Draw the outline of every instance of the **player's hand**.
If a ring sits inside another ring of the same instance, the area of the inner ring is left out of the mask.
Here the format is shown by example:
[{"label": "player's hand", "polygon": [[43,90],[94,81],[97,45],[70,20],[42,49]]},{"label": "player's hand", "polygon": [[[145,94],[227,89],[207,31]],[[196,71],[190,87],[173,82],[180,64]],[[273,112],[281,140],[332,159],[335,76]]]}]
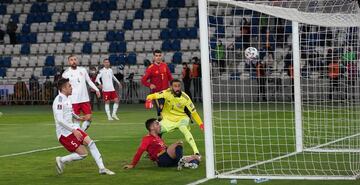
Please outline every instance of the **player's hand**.
[{"label": "player's hand", "polygon": [[153,104],[152,101],[153,100],[147,99],[145,103],[145,108],[148,109],[149,109],[153,108]]},{"label": "player's hand", "polygon": [[151,84],[150,87],[150,89],[155,89],[157,87],[153,84]]},{"label": "player's hand", "polygon": [[75,129],[72,131],[72,132],[77,139],[78,141],[82,141],[83,139],[83,137],[81,133],[79,133],[81,132]]},{"label": "player's hand", "polygon": [[96,94],[99,99],[101,96],[100,92],[98,91],[96,91]]},{"label": "player's hand", "polygon": [[121,83],[118,83],[119,88],[123,88],[122,87]]},{"label": "player's hand", "polygon": [[125,165],[124,164],[123,169],[130,169],[134,168],[134,165],[128,164],[130,165]]},{"label": "player's hand", "polygon": [[204,132],[204,124],[202,122],[199,126],[202,132],[203,130]]},{"label": "player's hand", "polygon": [[100,84],[98,87],[101,89],[103,88],[103,85]]}]

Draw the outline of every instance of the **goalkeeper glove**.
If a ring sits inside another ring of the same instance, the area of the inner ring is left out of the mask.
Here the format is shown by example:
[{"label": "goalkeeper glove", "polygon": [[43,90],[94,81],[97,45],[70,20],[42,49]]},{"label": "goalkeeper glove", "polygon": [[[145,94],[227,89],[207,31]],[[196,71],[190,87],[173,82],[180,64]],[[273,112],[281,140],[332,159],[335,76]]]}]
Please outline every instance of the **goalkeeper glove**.
[{"label": "goalkeeper glove", "polygon": [[204,132],[204,124],[202,122],[199,126],[202,132],[203,130]]},{"label": "goalkeeper glove", "polygon": [[153,108],[153,104],[152,101],[153,100],[147,99],[145,103],[145,108],[148,109],[149,109]]}]

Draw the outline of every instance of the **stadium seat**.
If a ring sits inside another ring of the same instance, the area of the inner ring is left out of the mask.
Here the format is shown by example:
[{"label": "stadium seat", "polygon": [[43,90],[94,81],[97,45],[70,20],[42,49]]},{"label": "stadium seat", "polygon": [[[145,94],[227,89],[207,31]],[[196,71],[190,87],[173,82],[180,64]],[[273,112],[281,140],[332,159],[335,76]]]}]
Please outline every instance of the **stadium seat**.
[{"label": "stadium seat", "polygon": [[177,26],[180,28],[185,28],[186,27],[187,19],[185,18],[179,18],[177,21]]},{"label": "stadium seat", "polygon": [[176,64],[181,64],[182,62],[182,53],[180,52],[175,52],[172,59],[172,62]]},{"label": "stadium seat", "polygon": [[141,6],[142,9],[147,9],[151,8],[151,0],[143,0]]},{"label": "stadium seat", "polygon": [[159,31],[161,30],[152,30],[151,35],[151,40],[159,40],[161,32]]},{"label": "stadium seat", "polygon": [[119,63],[117,64],[121,65],[125,65],[127,61],[127,57],[126,54],[119,54],[118,60],[119,58]]},{"label": "stadium seat", "polygon": [[125,41],[133,40],[133,36],[134,32],[132,30],[129,30],[125,31],[124,37]]},{"label": "stadium seat", "polygon": [[161,9],[155,9],[152,11],[152,15],[151,18],[154,19],[160,19]]},{"label": "stadium seat", "polygon": [[[45,41],[46,43],[50,43],[54,41],[53,39],[55,38],[55,33],[46,33],[45,37]],[[57,38],[59,36],[58,34]]]},{"label": "stadium seat", "polygon": [[90,59],[90,65],[94,66],[98,66],[100,63],[100,55],[92,55]]},{"label": "stadium seat", "polygon": [[134,15],[134,19],[144,19],[144,10],[140,9],[136,10],[136,11]]},{"label": "stadium seat", "polygon": [[15,55],[19,55],[20,53],[21,48],[21,44],[17,44],[15,45],[14,45],[12,49],[12,53]]},{"label": "stadium seat", "polygon": [[153,19],[151,19],[150,24],[150,28],[155,29],[159,28],[160,26],[160,20],[155,18]]},{"label": "stadium seat", "polygon": [[96,41],[98,33],[99,32],[94,31],[89,33],[89,36],[88,40],[93,42]]},{"label": "stadium seat", "polygon": [[[33,54],[37,54],[38,53],[39,45],[40,44],[32,44],[30,48],[30,53]],[[15,55],[15,52],[14,53]]]},{"label": "stadium seat", "polygon": [[56,55],[54,58],[54,66],[60,66],[64,64],[64,56],[60,55]]},{"label": "stadium seat", "polygon": [[102,41],[100,42],[105,41],[106,33],[105,31],[102,31],[98,32],[96,40],[98,41]]},{"label": "stadium seat", "polygon": [[20,58],[19,67],[27,67],[28,66],[29,58],[28,56],[21,56]]},{"label": "stadium seat", "polygon": [[133,20],[132,20],[126,19],[128,20],[125,20],[123,27],[124,30],[132,30],[133,28]]},{"label": "stadium seat", "polygon": [[159,27],[163,29],[166,28],[167,28],[168,22],[169,20],[167,18],[163,18],[161,19],[160,20]]},{"label": "stadium seat", "polygon": [[135,21],[134,19],[133,25],[133,29],[140,29],[142,24],[142,20],[140,19],[136,19]]},{"label": "stadium seat", "polygon": [[132,52],[131,51],[128,55],[127,60],[127,64],[134,65],[136,64],[136,53]]},{"label": "stadium seat", "polygon": [[54,36],[54,42],[61,42],[62,40],[63,33],[61,32],[56,32]]},{"label": "stadium seat", "polygon": [[77,22],[77,14],[75,12],[70,12],[68,15],[66,23],[67,22]]},{"label": "stadium seat", "polygon": [[60,54],[64,53],[65,47],[65,43],[58,43],[55,50],[55,53]]},{"label": "stadium seat", "polygon": [[115,24],[115,29],[118,30],[122,30],[124,22],[123,20],[117,20]]},{"label": "stadium seat", "polygon": [[74,11],[74,2],[66,2],[65,5],[65,11],[67,12]]},{"label": "stadium seat", "polygon": [[[25,69],[26,68],[17,68],[16,70],[15,77],[24,77]],[[27,66],[23,66],[21,67],[25,67]]]},{"label": "stadium seat", "polygon": [[74,43],[66,43],[65,46],[65,53],[67,53],[72,54],[74,51]]},{"label": "stadium seat", "polygon": [[71,42],[71,33],[69,32],[64,32],[62,37],[61,41],[67,43]]},{"label": "stadium seat", "polygon": [[199,40],[197,39],[191,39],[190,42],[189,49],[192,50],[198,50],[199,48]]},{"label": "stadium seat", "polygon": [[80,41],[84,42],[87,41],[88,41],[89,37],[89,32],[80,32]]},{"label": "stadium seat", "polygon": [[21,51],[19,52],[23,55],[27,55],[30,54],[30,45],[28,44],[23,44],[21,47]]},{"label": "stadium seat", "polygon": [[180,40],[173,40],[172,44],[171,45],[171,49],[174,51],[179,51],[181,49],[180,45],[181,47]]},{"label": "stadium seat", "polygon": [[142,30],[136,30],[135,32],[134,30],[133,40],[137,41],[135,40],[141,40],[142,32]]},{"label": "stadium seat", "polygon": [[116,23],[115,20],[109,20],[108,22],[107,20],[106,26],[106,30],[110,31],[108,30],[114,30],[115,28]]},{"label": "stadium seat", "polygon": [[150,40],[151,30],[143,30],[142,33],[142,38],[144,41],[149,40]]},{"label": "stadium seat", "polygon": [[47,52],[50,54],[54,54],[55,52],[55,48],[58,46],[54,43],[50,43],[47,48]]},{"label": "stadium seat", "polygon": [[164,55],[164,61],[168,63],[172,61],[172,58],[174,54],[173,52],[166,52]]},{"label": "stadium seat", "polygon": [[151,0],[151,7],[154,8],[158,8],[159,6],[160,0]]},{"label": "stadium seat", "polygon": [[83,43],[76,43],[74,47],[74,53],[78,54],[82,53]]},{"label": "stadium seat", "polygon": [[181,40],[181,50],[183,51],[187,51],[189,49],[190,41],[191,40],[183,39],[185,40]]},{"label": "stadium seat", "polygon": [[170,38],[173,39],[178,39],[179,38],[178,34],[178,30],[176,29],[171,29],[169,32]]},{"label": "stadium seat", "polygon": [[153,48],[155,49],[153,50],[157,49],[161,49],[161,48],[163,41],[155,41],[154,44]]},{"label": "stadium seat", "polygon": [[88,42],[85,42],[83,46],[82,53],[89,54],[93,53],[92,52],[92,43]]},{"label": "stadium seat", "polygon": [[127,45],[127,52],[131,52],[135,51],[136,42],[128,42]]},{"label": "stadium seat", "polygon": [[116,65],[118,65],[119,61],[119,59],[118,55],[114,54],[111,54],[109,57],[110,64],[113,66]]},{"label": "stadium seat", "polygon": [[100,42],[96,42],[92,44],[92,53],[100,53],[101,43]]},{"label": "stadium seat", "polygon": [[40,45],[38,51],[39,54],[45,54],[47,51],[47,44],[43,44],[45,43],[41,44]]},{"label": "stadium seat", "polygon": [[136,45],[135,48],[136,52],[143,52],[145,44],[145,42],[143,41],[138,41],[137,43],[136,41]]},{"label": "stadium seat", "polygon": [[172,44],[170,40],[164,40],[162,44],[161,49],[163,51],[169,51],[173,48],[171,48],[171,44]]},{"label": "stadium seat", "polygon": [[53,56],[47,56],[45,60],[45,61],[44,65],[47,66],[55,66],[55,57]]},{"label": "stadium seat", "polygon": [[6,76],[10,78],[14,77],[16,72],[15,69],[17,68],[8,68],[6,72]]},{"label": "stadium seat", "polygon": [[152,20],[148,19],[143,19],[142,22],[141,28],[144,29],[149,29],[150,27],[150,21]]}]

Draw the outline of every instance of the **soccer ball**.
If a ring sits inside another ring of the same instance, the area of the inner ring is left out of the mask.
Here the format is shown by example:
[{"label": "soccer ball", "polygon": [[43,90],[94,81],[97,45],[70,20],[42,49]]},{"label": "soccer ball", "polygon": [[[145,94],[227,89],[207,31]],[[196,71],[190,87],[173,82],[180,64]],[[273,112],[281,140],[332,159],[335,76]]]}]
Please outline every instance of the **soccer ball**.
[{"label": "soccer ball", "polygon": [[248,59],[254,59],[258,58],[259,54],[258,50],[256,48],[252,47],[249,47],[245,49],[245,57]]}]

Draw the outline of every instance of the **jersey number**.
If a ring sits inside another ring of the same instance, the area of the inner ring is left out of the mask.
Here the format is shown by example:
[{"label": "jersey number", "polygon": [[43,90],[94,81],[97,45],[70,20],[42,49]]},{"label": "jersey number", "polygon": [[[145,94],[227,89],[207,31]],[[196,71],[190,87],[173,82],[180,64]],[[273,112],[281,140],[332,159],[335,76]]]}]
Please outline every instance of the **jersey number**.
[{"label": "jersey number", "polygon": [[71,141],[71,143],[74,147],[78,147],[78,144],[73,141]]}]

